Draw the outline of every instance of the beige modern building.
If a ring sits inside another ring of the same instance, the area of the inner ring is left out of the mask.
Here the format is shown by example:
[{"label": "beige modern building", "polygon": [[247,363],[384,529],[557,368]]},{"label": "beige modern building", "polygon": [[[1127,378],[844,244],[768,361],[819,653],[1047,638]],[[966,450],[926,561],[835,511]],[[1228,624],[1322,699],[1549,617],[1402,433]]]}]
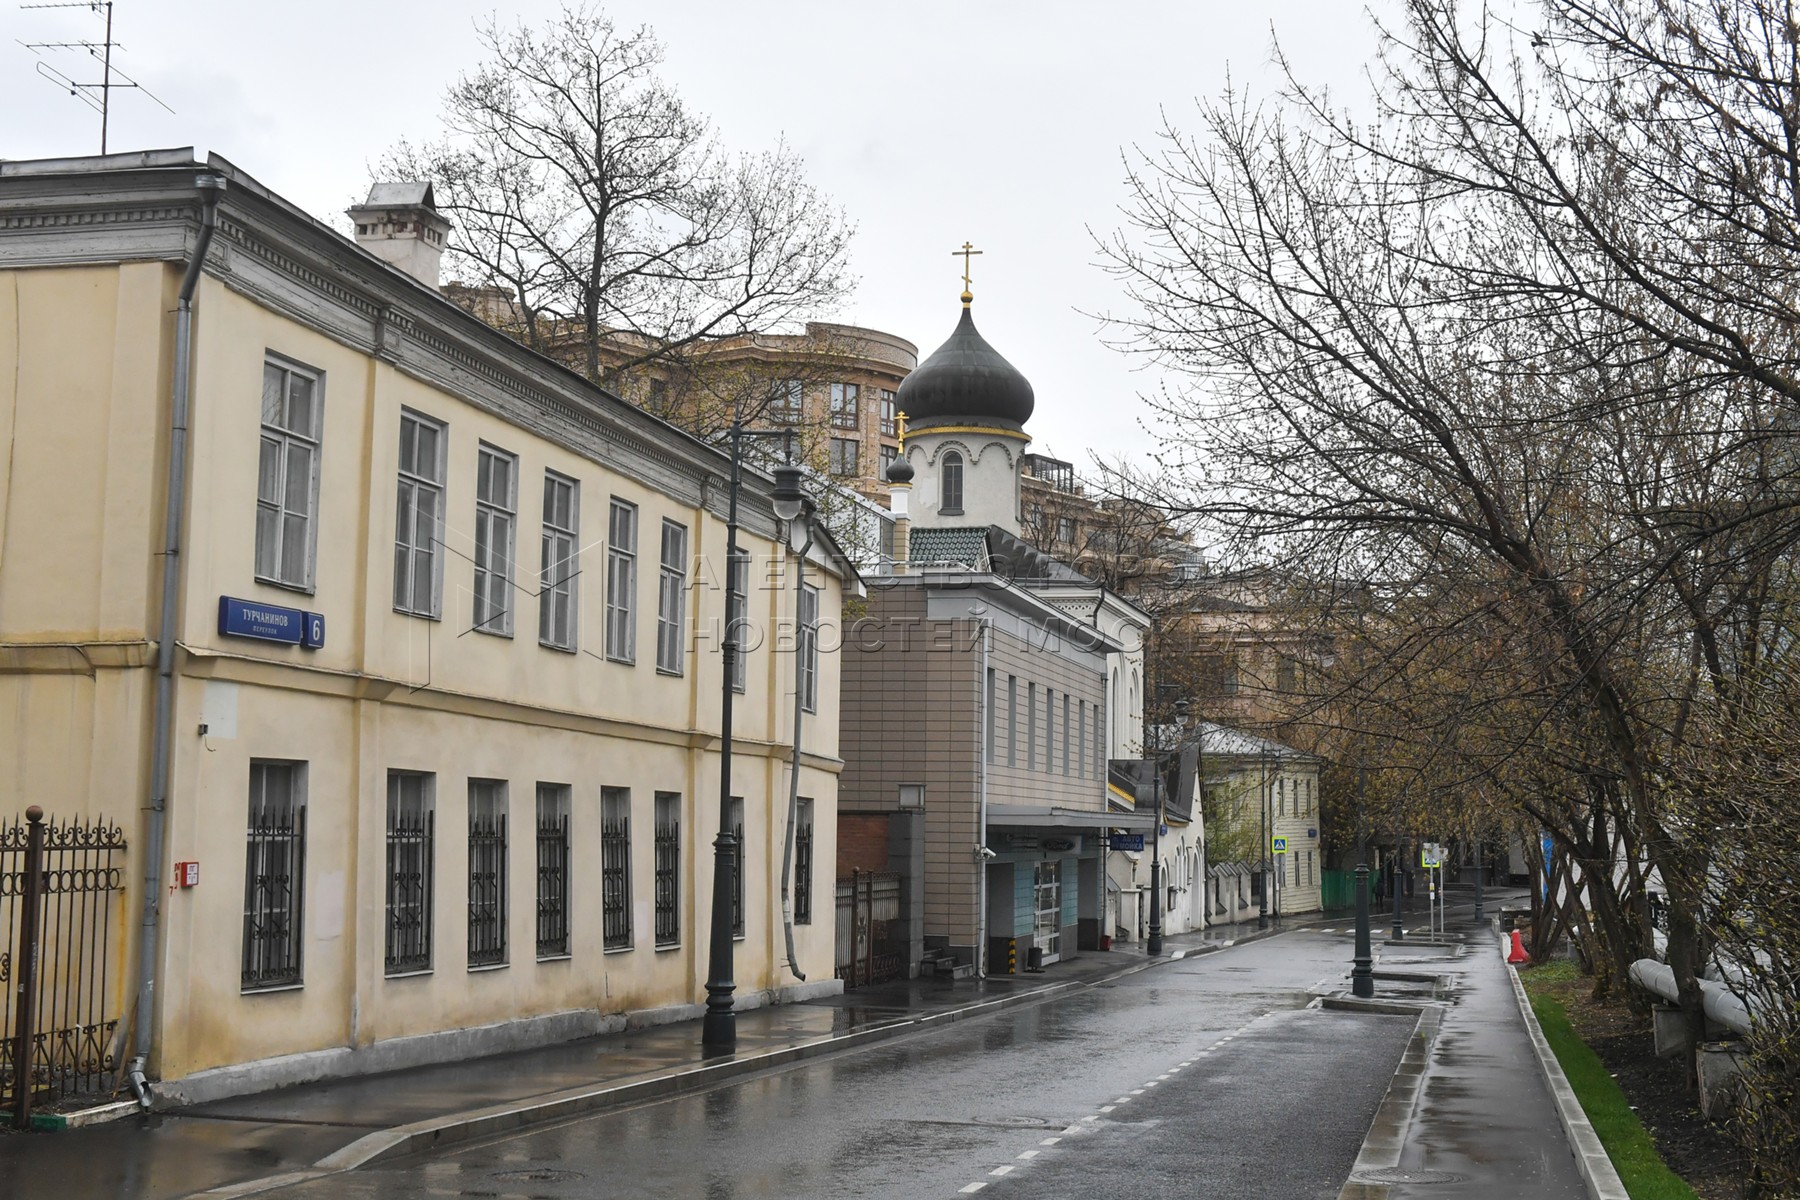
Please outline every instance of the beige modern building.
[{"label": "beige modern building", "polygon": [[[819,637],[856,577],[820,530],[802,584],[763,476],[745,474],[741,539],[750,567],[728,590],[724,560],[728,465],[720,453],[520,346],[438,295],[429,246],[376,257],[218,158],[167,152],[0,164],[0,752],[10,787],[0,809],[112,816],[131,842],[109,956],[114,1053],[143,1062],[160,1095],[198,1097],[320,1076],[443,1059],[697,1013],[706,973],[713,840],[720,824],[720,635],[731,603],[751,630],[737,689],[731,813],[743,836],[735,976],[740,1006],[834,990],[831,893],[839,755],[837,639]],[[780,894],[795,688],[804,691],[795,917],[798,978],[786,961]],[[429,189],[385,196],[365,238],[431,236]]]}]

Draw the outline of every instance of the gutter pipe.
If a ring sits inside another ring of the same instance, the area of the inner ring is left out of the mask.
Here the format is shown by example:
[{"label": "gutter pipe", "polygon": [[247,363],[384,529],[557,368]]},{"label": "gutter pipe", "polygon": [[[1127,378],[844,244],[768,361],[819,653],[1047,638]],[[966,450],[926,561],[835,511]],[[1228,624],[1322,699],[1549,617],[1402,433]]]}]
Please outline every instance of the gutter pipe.
[{"label": "gutter pipe", "polygon": [[[789,971],[802,983],[807,978],[797,965],[791,892],[791,878],[797,823],[798,786],[802,748],[802,732],[804,716],[804,695],[801,676],[804,666],[799,639],[804,636],[803,631],[796,628],[796,667],[793,715],[793,743],[791,755],[788,807],[781,879],[782,915]],[[806,556],[814,544],[814,527],[809,513],[806,519],[806,538],[798,553],[795,618],[798,626],[803,601]]]},{"label": "gutter pipe", "polygon": [[152,1049],[161,890],[161,870],[171,772],[174,659],[180,582],[181,526],[187,498],[186,468],[192,363],[193,300],[210,244],[217,229],[217,207],[227,181],[217,175],[201,174],[194,179],[202,202],[201,227],[179,288],[176,316],[159,623],[157,639],[157,672],[153,709],[152,759],[144,863],[138,994],[136,1002],[134,1055],[128,1066],[128,1079],[140,1107],[148,1111],[154,1100],[144,1071]]}]

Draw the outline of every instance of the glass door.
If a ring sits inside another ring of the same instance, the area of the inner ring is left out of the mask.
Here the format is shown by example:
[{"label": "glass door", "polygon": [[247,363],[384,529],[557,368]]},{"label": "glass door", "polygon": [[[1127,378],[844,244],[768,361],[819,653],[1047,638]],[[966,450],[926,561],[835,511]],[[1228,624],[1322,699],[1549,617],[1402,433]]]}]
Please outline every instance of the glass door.
[{"label": "glass door", "polygon": [[1061,862],[1046,862],[1037,864],[1035,874],[1035,906],[1034,945],[1044,951],[1042,960],[1045,965],[1058,961],[1060,956],[1060,932],[1062,915],[1061,878]]}]

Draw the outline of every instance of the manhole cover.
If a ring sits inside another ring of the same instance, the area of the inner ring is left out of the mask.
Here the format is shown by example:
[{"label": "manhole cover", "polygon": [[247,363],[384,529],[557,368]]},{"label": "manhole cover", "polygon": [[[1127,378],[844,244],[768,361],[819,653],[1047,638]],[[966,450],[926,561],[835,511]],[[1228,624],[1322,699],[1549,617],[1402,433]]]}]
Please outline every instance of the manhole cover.
[{"label": "manhole cover", "polygon": [[571,1182],[586,1178],[582,1172],[567,1169],[547,1168],[526,1168],[493,1172],[491,1177],[497,1180],[513,1182]]},{"label": "manhole cover", "polygon": [[1466,1177],[1453,1173],[1429,1170],[1392,1168],[1372,1170],[1358,1173],[1353,1178],[1359,1182],[1386,1184],[1418,1184],[1455,1183],[1464,1181]]}]

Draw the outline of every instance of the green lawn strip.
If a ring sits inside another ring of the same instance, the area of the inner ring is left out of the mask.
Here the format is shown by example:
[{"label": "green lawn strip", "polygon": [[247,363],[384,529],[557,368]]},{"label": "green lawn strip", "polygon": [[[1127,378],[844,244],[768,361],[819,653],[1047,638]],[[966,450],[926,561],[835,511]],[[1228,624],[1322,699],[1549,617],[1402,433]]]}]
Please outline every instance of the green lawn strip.
[{"label": "green lawn strip", "polygon": [[1694,1191],[1663,1163],[1650,1136],[1628,1104],[1620,1088],[1590,1047],[1574,1032],[1561,1002],[1538,989],[1566,981],[1556,977],[1533,981],[1530,976],[1553,968],[1545,967],[1525,972],[1533,1010],[1553,1051],[1628,1192],[1634,1200],[1696,1200]]}]

